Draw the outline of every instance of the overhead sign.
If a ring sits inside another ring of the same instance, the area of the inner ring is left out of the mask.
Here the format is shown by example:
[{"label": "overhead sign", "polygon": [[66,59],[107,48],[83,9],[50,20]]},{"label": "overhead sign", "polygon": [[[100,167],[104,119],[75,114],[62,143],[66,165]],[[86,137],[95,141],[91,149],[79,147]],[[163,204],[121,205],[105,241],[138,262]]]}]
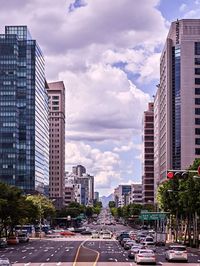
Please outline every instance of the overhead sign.
[{"label": "overhead sign", "polygon": [[141,213],[139,217],[139,219],[145,221],[146,219],[146,221],[161,220],[165,220],[167,216],[168,213],[164,212],[149,212],[145,213]]}]

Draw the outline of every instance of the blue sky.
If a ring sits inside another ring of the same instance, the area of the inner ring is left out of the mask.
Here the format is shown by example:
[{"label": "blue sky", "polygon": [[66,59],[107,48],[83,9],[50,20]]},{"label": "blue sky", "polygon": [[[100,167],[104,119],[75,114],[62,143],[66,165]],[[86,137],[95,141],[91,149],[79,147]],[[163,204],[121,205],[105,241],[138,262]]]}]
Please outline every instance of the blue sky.
[{"label": "blue sky", "polygon": [[70,172],[73,165],[82,164],[87,168],[87,172],[95,176],[95,189],[99,191],[101,195],[109,195],[118,184],[141,182],[142,172],[142,120],[143,114],[156,91],[156,86],[159,82],[159,63],[160,53],[164,44],[171,21],[183,18],[200,18],[200,0],[194,0],[139,0],[61,0],[57,1],[47,0],[1,0],[0,21],[2,32],[4,25],[27,25],[32,35],[38,42],[44,54],[46,63],[46,77],[48,81],[64,80],[66,90],[66,170]]}]

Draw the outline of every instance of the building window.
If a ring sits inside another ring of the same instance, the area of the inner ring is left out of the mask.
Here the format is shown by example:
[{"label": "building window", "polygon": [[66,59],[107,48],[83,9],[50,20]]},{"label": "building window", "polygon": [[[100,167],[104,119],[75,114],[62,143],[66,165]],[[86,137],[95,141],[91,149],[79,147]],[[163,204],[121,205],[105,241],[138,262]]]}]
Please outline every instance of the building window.
[{"label": "building window", "polygon": [[196,85],[200,85],[200,78],[195,78],[195,83]]},{"label": "building window", "polygon": [[195,68],[195,75],[200,75],[200,68]]},{"label": "building window", "polygon": [[195,140],[195,144],[198,145],[200,145],[200,138],[196,138]]},{"label": "building window", "polygon": [[195,55],[200,55],[200,42],[195,42]]},{"label": "building window", "polygon": [[195,65],[200,65],[200,58],[195,58]]},{"label": "building window", "polygon": [[200,108],[195,108],[195,115],[200,115]]},{"label": "building window", "polygon": [[53,101],[54,100],[58,100],[59,98],[59,96],[52,96]]},{"label": "building window", "polygon": [[200,125],[200,118],[195,118],[195,123],[196,125]]},{"label": "building window", "polygon": [[195,98],[195,103],[196,105],[200,105],[200,98]]},{"label": "building window", "polygon": [[195,154],[198,155],[200,155],[200,148],[196,148],[195,150]]},{"label": "building window", "polygon": [[200,135],[200,128],[195,128],[195,133],[196,135]]},{"label": "building window", "polygon": [[200,95],[200,88],[195,88],[195,93],[196,95]]}]

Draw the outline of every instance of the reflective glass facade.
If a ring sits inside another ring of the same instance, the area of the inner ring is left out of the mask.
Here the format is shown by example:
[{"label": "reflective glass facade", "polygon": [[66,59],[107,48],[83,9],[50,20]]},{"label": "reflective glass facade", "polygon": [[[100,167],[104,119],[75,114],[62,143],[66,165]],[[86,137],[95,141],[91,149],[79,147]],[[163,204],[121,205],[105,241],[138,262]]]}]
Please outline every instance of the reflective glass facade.
[{"label": "reflective glass facade", "polygon": [[180,63],[181,65],[180,58],[180,47],[178,44],[177,46],[172,48],[172,111],[172,124],[173,122],[172,129],[172,137],[173,135],[172,142],[173,147],[172,152],[172,159],[173,169],[181,169],[181,107],[180,78]]},{"label": "reflective glass facade", "polygon": [[0,35],[0,180],[2,181],[22,188],[25,192],[30,193],[37,191],[43,193],[48,190],[49,178],[49,137],[48,114],[48,98],[45,86],[44,61],[42,53],[35,40],[32,40],[30,35],[26,26],[6,26],[5,33]]}]

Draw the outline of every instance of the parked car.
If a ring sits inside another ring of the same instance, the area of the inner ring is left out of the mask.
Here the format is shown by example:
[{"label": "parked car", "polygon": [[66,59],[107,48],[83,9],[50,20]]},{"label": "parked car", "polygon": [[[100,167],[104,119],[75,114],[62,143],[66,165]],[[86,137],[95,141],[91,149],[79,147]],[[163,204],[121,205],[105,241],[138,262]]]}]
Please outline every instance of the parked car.
[{"label": "parked car", "polygon": [[138,253],[135,254],[135,261],[137,264],[142,263],[152,263],[156,264],[156,257],[154,251],[149,249],[140,249],[139,248]]},{"label": "parked car", "polygon": [[29,242],[29,234],[27,233],[18,233],[18,238],[19,242]]},{"label": "parked car", "polygon": [[17,236],[9,236],[7,239],[7,244],[14,244],[14,245],[19,243],[19,240]]},{"label": "parked car", "polygon": [[0,248],[4,248],[7,247],[7,243],[6,238],[0,238]]},{"label": "parked car", "polygon": [[170,245],[168,249],[166,251],[165,256],[166,260],[171,261],[173,260],[188,261],[188,256],[186,247],[182,245]]},{"label": "parked car", "polygon": [[8,258],[0,258],[0,266],[12,266],[12,265]]},{"label": "parked car", "polygon": [[68,231],[67,231],[60,232],[60,235],[65,236],[73,236],[76,234],[74,232]]},{"label": "parked car", "polygon": [[110,232],[103,232],[102,238],[105,239],[111,239],[112,237],[112,233]]},{"label": "parked car", "polygon": [[95,231],[93,231],[92,234],[92,238],[100,238],[100,236],[99,232]]},{"label": "parked car", "polygon": [[92,232],[88,230],[84,230],[86,231],[82,231],[81,234],[84,235],[92,235]]}]

